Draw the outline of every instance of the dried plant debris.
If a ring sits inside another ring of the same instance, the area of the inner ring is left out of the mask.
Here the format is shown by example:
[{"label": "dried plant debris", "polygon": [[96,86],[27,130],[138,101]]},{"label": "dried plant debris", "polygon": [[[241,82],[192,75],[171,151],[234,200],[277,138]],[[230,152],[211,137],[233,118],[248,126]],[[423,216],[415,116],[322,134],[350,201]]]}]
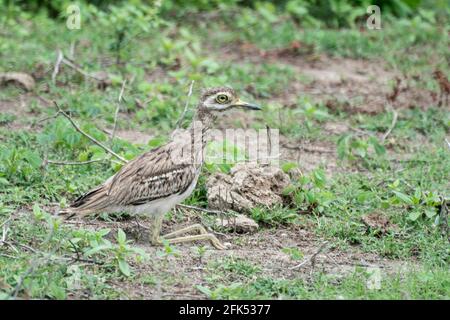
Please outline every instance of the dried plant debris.
[{"label": "dried plant debris", "polygon": [[0,73],[0,85],[11,83],[13,83],[20,86],[26,90],[29,91],[33,90],[35,86],[35,82],[34,78],[30,75],[26,73],[20,72],[7,72],[5,73]]},{"label": "dried plant debris", "polygon": [[238,215],[222,217],[216,219],[216,225],[218,226],[237,233],[253,233],[257,231],[259,227],[258,223],[252,219],[241,214],[236,214]]},{"label": "dried plant debris", "polygon": [[438,103],[439,106],[442,106],[444,103],[444,106],[449,106],[450,87],[450,83],[446,75],[440,70],[435,70],[433,74],[434,77],[438,83],[439,84],[440,92]]},{"label": "dried plant debris", "polygon": [[395,231],[397,230],[397,226],[389,221],[388,217],[379,212],[375,212],[362,216],[362,221],[367,227],[369,232],[370,231],[375,233],[375,234],[380,236],[385,234],[389,232]]},{"label": "dried plant debris", "polygon": [[207,185],[209,207],[222,210],[233,210],[239,212],[247,212],[251,209],[258,206],[268,207],[272,207],[283,202],[282,191],[290,182],[289,176],[279,168],[271,166],[260,166],[256,164],[250,164],[238,164],[233,167],[229,175],[221,173],[215,173],[208,178]]}]

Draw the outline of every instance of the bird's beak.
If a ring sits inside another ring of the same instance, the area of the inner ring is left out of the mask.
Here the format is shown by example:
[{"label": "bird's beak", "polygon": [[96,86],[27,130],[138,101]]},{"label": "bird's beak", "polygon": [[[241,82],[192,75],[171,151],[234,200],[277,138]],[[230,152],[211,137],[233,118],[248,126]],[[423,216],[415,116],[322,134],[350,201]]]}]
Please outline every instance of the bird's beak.
[{"label": "bird's beak", "polygon": [[251,103],[245,102],[239,99],[238,99],[234,105],[236,107],[242,107],[253,110],[261,110],[262,108],[258,105]]}]

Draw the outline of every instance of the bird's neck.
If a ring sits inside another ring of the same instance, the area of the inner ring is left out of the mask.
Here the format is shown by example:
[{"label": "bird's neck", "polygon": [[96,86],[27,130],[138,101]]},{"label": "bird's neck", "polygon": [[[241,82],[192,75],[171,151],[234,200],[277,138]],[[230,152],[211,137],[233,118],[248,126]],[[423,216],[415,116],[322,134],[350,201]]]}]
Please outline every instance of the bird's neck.
[{"label": "bird's neck", "polygon": [[216,118],[216,116],[209,111],[209,110],[202,105],[198,105],[197,111],[193,119],[193,121],[190,127],[191,133],[196,132],[196,133],[200,133],[201,131],[203,145],[205,145],[206,144],[207,134],[209,130],[212,126]]}]

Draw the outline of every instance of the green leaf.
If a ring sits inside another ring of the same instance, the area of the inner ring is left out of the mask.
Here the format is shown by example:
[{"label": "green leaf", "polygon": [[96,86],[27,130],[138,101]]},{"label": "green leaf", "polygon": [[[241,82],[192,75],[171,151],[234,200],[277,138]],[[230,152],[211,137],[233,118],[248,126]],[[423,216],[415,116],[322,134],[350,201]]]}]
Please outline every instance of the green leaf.
[{"label": "green leaf", "polygon": [[429,218],[433,218],[437,213],[435,209],[436,208],[426,208],[425,211],[425,215]]},{"label": "green leaf", "polygon": [[119,228],[118,231],[118,235],[117,239],[118,243],[123,244],[127,243],[126,242],[126,235],[123,230]]},{"label": "green leaf", "polygon": [[127,276],[128,278],[131,274],[131,273],[129,265],[125,260],[121,259],[119,259],[118,262],[119,269],[123,275]]},{"label": "green leaf", "polygon": [[109,244],[103,244],[105,245],[100,245],[93,248],[85,252],[86,257],[87,256],[91,256],[102,251],[108,250],[112,248],[113,247]]},{"label": "green leaf", "polygon": [[412,201],[411,197],[403,193],[397,191],[393,191],[395,195],[396,195],[398,199],[405,203],[409,205],[413,205],[413,201]]},{"label": "green leaf", "polygon": [[196,288],[202,293],[209,297],[211,296],[212,292],[209,288],[199,285],[197,285]]},{"label": "green leaf", "polygon": [[410,212],[408,216],[411,221],[415,221],[419,218],[421,217],[422,213],[421,211],[417,210]]},{"label": "green leaf", "polygon": [[33,206],[33,211],[34,217],[38,220],[42,220],[44,217],[44,215],[42,211],[37,203],[36,202]]},{"label": "green leaf", "polygon": [[293,169],[298,167],[297,163],[291,162],[286,162],[288,163],[284,163],[281,167],[282,171],[286,173]]}]

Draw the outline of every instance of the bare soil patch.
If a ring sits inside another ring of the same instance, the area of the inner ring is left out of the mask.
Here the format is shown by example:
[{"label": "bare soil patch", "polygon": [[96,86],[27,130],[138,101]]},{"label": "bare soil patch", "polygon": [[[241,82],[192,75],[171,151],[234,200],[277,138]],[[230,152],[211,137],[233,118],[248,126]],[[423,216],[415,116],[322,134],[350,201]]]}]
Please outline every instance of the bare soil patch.
[{"label": "bare soil patch", "polygon": [[[283,91],[273,98],[282,101],[285,106],[295,103],[298,96],[304,94],[313,96],[316,101],[325,103],[332,110],[340,110],[353,113],[357,112],[375,114],[384,111],[386,105],[389,101],[394,108],[427,107],[436,103],[436,93],[422,88],[415,87],[397,71],[391,69],[382,60],[367,60],[332,57],[322,54],[303,53],[295,50],[291,47],[266,51],[258,49],[252,44],[245,43],[230,46],[220,53],[221,58],[237,62],[248,61],[255,63],[270,62],[285,63],[294,68],[300,80],[295,80]],[[394,91],[398,91],[393,99],[389,100]],[[401,79],[399,86],[396,90],[397,79]],[[304,79],[308,79],[305,84]]]},{"label": "bare soil patch", "polygon": [[[215,272],[210,263],[219,263],[228,258],[244,260],[262,269],[259,276],[277,279],[295,279],[299,278],[309,280],[313,272],[324,272],[334,276],[338,279],[354,272],[356,267],[363,268],[379,268],[386,274],[397,272],[409,266],[405,262],[387,259],[374,253],[364,253],[357,247],[352,247],[344,251],[329,246],[316,256],[314,265],[308,262],[299,268],[292,268],[304,260],[293,260],[288,253],[283,252],[283,248],[296,248],[302,252],[305,260],[314,255],[322,244],[323,240],[316,237],[311,231],[298,227],[280,227],[276,229],[263,229],[254,234],[241,234],[229,233],[216,235],[225,243],[231,244],[227,250],[216,250],[207,244],[207,250],[201,259],[191,248],[196,245],[202,245],[206,243],[196,243],[176,245],[177,256],[162,257],[158,254],[163,248],[151,246],[148,241],[148,232],[131,220],[115,222],[108,222],[93,220],[88,222],[84,221],[74,222],[89,228],[98,229],[107,227],[113,230],[111,234],[116,234],[116,229],[121,228],[126,231],[127,235],[135,241],[135,245],[144,250],[149,255],[150,260],[140,263],[132,263],[136,274],[136,282],[115,280],[109,284],[113,287],[127,293],[127,298],[156,299],[173,299],[206,298],[196,289],[197,285],[209,286],[207,279]],[[198,217],[191,216],[189,222],[177,223],[165,220],[163,228],[163,233],[178,229],[198,221]],[[155,277],[150,284],[139,280],[151,275]],[[149,226],[147,222],[141,221],[141,225]]]}]

